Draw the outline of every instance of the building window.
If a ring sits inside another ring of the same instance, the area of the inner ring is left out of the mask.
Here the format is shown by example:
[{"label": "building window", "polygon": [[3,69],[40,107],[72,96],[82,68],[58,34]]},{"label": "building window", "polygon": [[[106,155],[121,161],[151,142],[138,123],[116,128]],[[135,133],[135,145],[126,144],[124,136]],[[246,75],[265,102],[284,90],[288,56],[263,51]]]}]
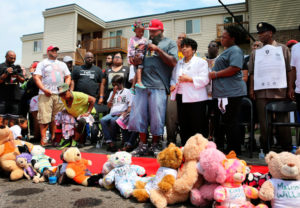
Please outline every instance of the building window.
[{"label": "building window", "polygon": [[38,40],[34,41],[34,46],[33,51],[36,52],[41,52],[42,50],[42,40]]},{"label": "building window", "polygon": [[[233,23],[237,21],[234,21],[233,17],[229,16],[228,16],[224,18],[224,22],[225,24],[228,23]],[[238,21],[242,23],[243,21],[243,15],[237,15],[235,16]]]},{"label": "building window", "polygon": [[187,34],[191,34],[200,33],[200,19],[195,19],[193,20],[186,20],[186,32]]},{"label": "building window", "polygon": [[[119,38],[114,38],[110,39],[110,47],[113,48],[120,48],[121,46],[121,39],[118,37]],[[119,30],[115,31],[109,33],[110,37],[112,37],[122,36],[122,30]]]}]

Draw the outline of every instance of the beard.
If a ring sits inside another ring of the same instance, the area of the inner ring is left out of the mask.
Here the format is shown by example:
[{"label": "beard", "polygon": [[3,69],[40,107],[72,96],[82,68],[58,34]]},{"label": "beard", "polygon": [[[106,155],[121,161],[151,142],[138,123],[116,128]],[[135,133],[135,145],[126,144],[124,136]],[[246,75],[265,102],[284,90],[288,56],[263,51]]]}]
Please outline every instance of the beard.
[{"label": "beard", "polygon": [[162,34],[158,34],[158,35],[154,37],[151,37],[148,39],[152,41],[152,44],[157,45],[158,45],[158,44],[162,39]]}]

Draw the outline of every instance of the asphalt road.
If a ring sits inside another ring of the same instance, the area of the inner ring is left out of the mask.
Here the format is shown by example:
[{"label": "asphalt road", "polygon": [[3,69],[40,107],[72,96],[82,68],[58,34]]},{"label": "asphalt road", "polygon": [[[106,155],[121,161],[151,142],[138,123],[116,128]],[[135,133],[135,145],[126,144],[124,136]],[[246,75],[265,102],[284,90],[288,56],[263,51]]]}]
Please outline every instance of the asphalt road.
[{"label": "asphalt road", "polygon": [[[5,176],[1,175],[0,178],[0,208],[14,208],[18,207],[27,208],[65,208],[69,207],[80,208],[90,207],[129,208],[149,208],[154,207],[151,202],[141,203],[136,202],[134,198],[126,199],[122,198],[116,190],[108,190],[98,187],[86,187],[79,185],[67,185],[63,186],[59,185],[51,185],[47,183],[43,183],[35,184],[25,179],[14,182],[9,181]],[[188,203],[171,206],[168,207],[193,207]]]}]

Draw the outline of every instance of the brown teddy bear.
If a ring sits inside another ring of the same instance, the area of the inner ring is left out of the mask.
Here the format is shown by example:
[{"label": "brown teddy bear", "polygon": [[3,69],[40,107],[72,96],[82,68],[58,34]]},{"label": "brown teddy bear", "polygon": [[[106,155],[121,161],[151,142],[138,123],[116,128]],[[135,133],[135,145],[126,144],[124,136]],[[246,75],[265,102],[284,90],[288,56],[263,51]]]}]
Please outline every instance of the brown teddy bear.
[{"label": "brown teddy bear", "polygon": [[64,152],[63,157],[64,161],[68,163],[66,167],[66,171],[65,172],[68,177],[72,179],[77,183],[86,186],[90,186],[97,185],[100,178],[102,178],[102,174],[97,175],[93,175],[87,168],[87,166],[91,166],[92,162],[89,160],[83,159],[80,152],[78,148],[74,147],[70,147]]},{"label": "brown teddy bear", "polygon": [[31,143],[20,141],[22,140],[14,140],[12,132],[8,127],[1,126],[0,129],[0,167],[6,172],[10,173],[10,180],[17,180],[22,178],[24,173],[22,168],[19,167],[16,163],[16,156],[20,154],[19,147],[26,145],[28,150],[31,151],[31,150],[33,146]]},{"label": "brown teddy bear", "polygon": [[[167,200],[167,204],[173,204],[188,201],[190,192],[193,188],[200,188],[204,181],[202,175],[199,175],[196,167],[199,159],[200,152],[204,150],[208,144],[208,140],[204,138],[201,134],[197,134],[191,137],[186,143],[183,149],[184,162],[178,171],[177,177],[172,188],[168,192],[164,193]],[[160,200],[160,195],[156,194],[150,197],[154,200]]]},{"label": "brown teddy bear", "polygon": [[287,152],[282,152],[278,154],[271,151],[266,157],[265,159],[272,177],[272,178],[264,182],[259,192],[259,196],[262,200],[267,201],[271,201],[272,207],[300,207],[300,156]]},{"label": "brown teddy bear", "polygon": [[[182,151],[175,144],[171,143],[171,144],[157,155],[157,160],[161,167],[157,171],[155,177],[150,180],[147,184],[143,184],[139,180],[136,185],[136,189],[133,192],[133,196],[139,201],[144,201],[149,198],[156,207],[167,207],[167,198],[163,195],[170,190],[174,184],[177,176],[177,170],[180,166],[182,162],[183,156]],[[159,195],[159,199],[158,197],[152,198],[153,194],[155,196]]]}]

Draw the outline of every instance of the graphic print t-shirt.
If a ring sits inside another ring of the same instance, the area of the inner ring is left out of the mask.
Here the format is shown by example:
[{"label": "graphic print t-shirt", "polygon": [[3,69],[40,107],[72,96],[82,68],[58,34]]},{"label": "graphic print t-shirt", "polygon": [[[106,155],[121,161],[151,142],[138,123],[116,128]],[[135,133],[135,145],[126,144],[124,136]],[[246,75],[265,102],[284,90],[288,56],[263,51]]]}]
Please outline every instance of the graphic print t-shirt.
[{"label": "graphic print t-shirt", "polygon": [[[34,74],[42,76],[42,83],[46,89],[50,90],[53,94],[58,94],[57,86],[62,83],[64,83],[64,77],[70,75],[69,69],[68,68],[66,64],[58,60],[52,60],[46,59],[44,60],[38,64],[36,70]],[[39,89],[39,94],[44,94],[44,92],[40,90]]]}]

